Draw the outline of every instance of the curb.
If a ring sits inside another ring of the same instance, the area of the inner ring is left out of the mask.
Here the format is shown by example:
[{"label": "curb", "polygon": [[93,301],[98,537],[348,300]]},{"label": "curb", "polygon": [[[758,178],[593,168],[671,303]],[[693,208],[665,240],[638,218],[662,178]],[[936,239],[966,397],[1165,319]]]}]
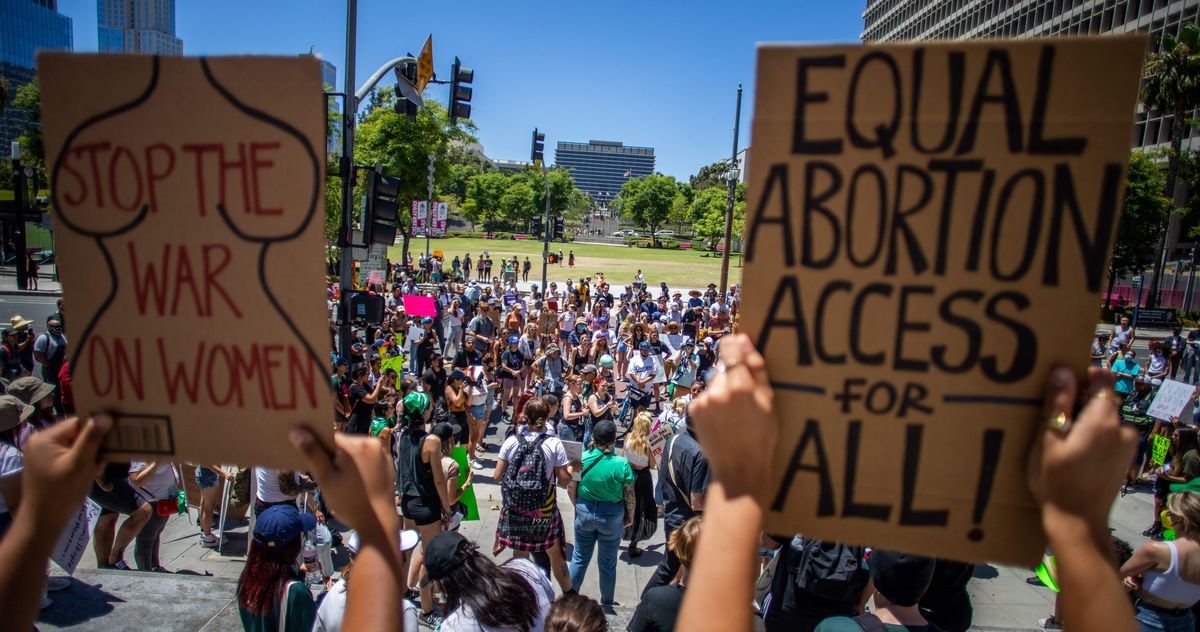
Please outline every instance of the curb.
[{"label": "curb", "polygon": [[57,291],[52,291],[48,290],[44,291],[40,290],[33,291],[0,289],[0,296],[13,296],[36,297],[48,297],[61,298],[62,294],[61,290]]}]

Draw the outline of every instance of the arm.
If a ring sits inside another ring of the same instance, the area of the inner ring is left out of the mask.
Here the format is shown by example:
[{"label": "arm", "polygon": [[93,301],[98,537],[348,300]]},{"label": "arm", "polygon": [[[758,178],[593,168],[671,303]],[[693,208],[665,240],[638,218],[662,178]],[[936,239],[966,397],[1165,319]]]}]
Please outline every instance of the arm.
[{"label": "arm", "polygon": [[492,479],[498,483],[502,480],[508,465],[507,461],[498,458]]},{"label": "arm", "polygon": [[[555,466],[554,471],[558,486],[564,488],[570,488],[573,482],[571,465],[565,466]],[[499,470],[499,464],[497,468]]]},{"label": "arm", "polygon": [[5,612],[5,625],[18,630],[33,629],[45,583],[46,565],[61,532],[76,512],[90,486],[97,463],[98,451],[112,423],[108,417],[101,416],[87,420],[71,419],[34,435],[24,448],[24,467],[22,484],[25,500],[8,533],[0,543],[0,611]]},{"label": "arm", "polygon": [[[571,422],[578,420],[584,416],[582,409],[578,412],[570,412],[570,405],[563,406],[562,417],[564,421]],[[572,395],[570,400],[565,400],[564,403],[569,403],[569,401],[574,401],[576,396]]]},{"label": "arm", "polygon": [[1147,571],[1159,569],[1164,570],[1162,557],[1166,557],[1169,566],[1169,555],[1163,556],[1165,545],[1153,541],[1142,544],[1135,552],[1132,557],[1121,566],[1120,573],[1125,578],[1139,576]]},{"label": "arm", "polygon": [[363,398],[362,402],[369,404],[374,404],[378,402],[388,379],[387,377],[382,377],[377,380],[374,390]]},{"label": "arm", "polygon": [[433,479],[441,503],[444,516],[448,516],[450,512],[450,505],[447,487],[447,479],[445,471],[440,465],[441,453],[441,441],[438,437],[431,435],[426,437],[422,444],[422,460],[430,465]]}]

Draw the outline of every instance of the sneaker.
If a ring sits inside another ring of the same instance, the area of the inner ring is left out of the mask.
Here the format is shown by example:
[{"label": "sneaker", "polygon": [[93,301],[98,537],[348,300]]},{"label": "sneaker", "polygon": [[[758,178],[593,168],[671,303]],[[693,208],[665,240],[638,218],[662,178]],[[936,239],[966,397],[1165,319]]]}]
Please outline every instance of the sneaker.
[{"label": "sneaker", "polygon": [[71,582],[69,578],[65,577],[54,576],[47,579],[46,590],[50,592],[60,591],[70,587],[71,586]]},{"label": "sneaker", "polygon": [[1142,535],[1146,537],[1151,537],[1157,534],[1161,533],[1162,529],[1161,523],[1155,522],[1142,532]]},{"label": "sneaker", "polygon": [[1038,620],[1043,630],[1062,630],[1063,628],[1060,621],[1059,623],[1055,617],[1052,616]]},{"label": "sneaker", "polygon": [[484,469],[484,465],[476,459],[471,460],[471,468],[475,470],[480,470]]},{"label": "sneaker", "polygon": [[207,548],[216,548],[219,543],[219,538],[214,535],[210,534],[201,534],[200,539],[200,546]]},{"label": "sneaker", "polygon": [[443,617],[435,610],[425,613],[420,613],[418,616],[418,620],[420,624],[427,626],[435,630],[439,629],[443,621]]}]

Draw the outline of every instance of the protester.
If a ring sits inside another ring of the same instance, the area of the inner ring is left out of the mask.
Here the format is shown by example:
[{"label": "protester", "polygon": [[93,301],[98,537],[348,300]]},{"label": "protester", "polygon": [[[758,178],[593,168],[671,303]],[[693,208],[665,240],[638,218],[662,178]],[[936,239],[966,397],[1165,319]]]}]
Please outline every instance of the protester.
[{"label": "protester", "polygon": [[701,517],[693,517],[673,532],[667,543],[667,548],[680,560],[680,570],[669,585],[655,587],[644,594],[634,614],[628,629],[629,632],[670,632],[676,629],[676,622],[687,584],[688,574],[701,530]]},{"label": "protester", "polygon": [[629,540],[628,553],[630,558],[639,558],[643,551],[637,547],[638,543],[649,540],[657,530],[658,515],[651,472],[658,466],[649,442],[649,435],[651,427],[650,413],[642,412],[635,418],[630,434],[626,437],[622,453],[632,468],[634,475],[634,509],[625,537]]},{"label": "protester", "polygon": [[549,410],[543,402],[534,398],[525,407],[525,428],[508,437],[500,448],[493,479],[501,484],[502,506],[492,553],[497,555],[505,548],[512,548],[514,557],[527,557],[534,552],[546,552],[550,558],[553,575],[564,592],[573,590],[563,551],[564,526],[556,501],[556,485],[566,488],[571,484],[571,466],[560,439],[546,435],[546,420]]},{"label": "protester", "polygon": [[439,628],[440,632],[464,632],[480,630],[509,631],[541,631],[554,596],[553,586],[544,573],[530,560],[516,556],[500,567],[480,553],[478,547],[457,532],[447,532],[437,536],[428,544],[425,559],[426,573],[422,581],[423,586],[435,583],[445,599],[446,615]]},{"label": "protester", "polygon": [[137,570],[155,572],[170,572],[161,566],[159,553],[162,532],[169,518],[177,513],[179,484],[177,474],[172,463],[158,461],[132,461],[130,469],[130,482],[141,496],[152,508],[149,518],[135,538],[134,557]]},{"label": "protester", "polygon": [[594,425],[592,434],[593,446],[583,454],[580,479],[577,484],[574,528],[575,540],[570,567],[572,589],[577,591],[581,588],[594,549],[596,552],[602,605],[615,605],[614,599],[617,558],[623,530],[633,523],[633,472],[626,458],[615,454],[616,428],[612,422],[605,420]]},{"label": "protester", "polygon": [[[122,570],[130,569],[124,558],[125,549],[134,539],[151,517],[152,510],[142,497],[135,492],[129,481],[130,462],[115,462],[106,464],[100,474],[95,477],[90,498],[101,506],[101,512],[93,531],[93,547],[99,567]],[[127,517],[118,530],[116,524],[120,515]]]},{"label": "protester", "polygon": [[609,628],[607,619],[601,605],[591,598],[575,593],[563,595],[552,604],[546,619],[544,628],[545,632],[607,632]]},{"label": "protester", "polygon": [[[689,519],[706,510],[706,494],[709,484],[709,461],[689,423],[688,429],[671,437],[664,446],[659,469],[659,478],[663,483],[665,537],[669,542],[672,532]],[[642,594],[655,587],[666,585],[674,578],[679,569],[679,559],[669,549],[654,573],[643,589]],[[764,445],[772,445],[769,440]],[[729,417],[734,420],[742,417]]]},{"label": "protester", "polygon": [[[399,438],[396,489],[401,499],[401,513],[405,520],[419,531],[422,544],[414,551],[409,576],[409,586],[415,585],[423,560],[425,547],[442,531],[443,520],[451,514],[445,472],[441,465],[441,441],[436,435],[426,432],[425,425],[432,411],[430,399],[425,393],[413,392],[404,397],[403,429]],[[434,610],[432,590],[427,586],[422,586],[420,592],[421,611],[420,620],[434,626],[441,618]]]},{"label": "protester", "polygon": [[301,550],[302,533],[316,528],[316,520],[309,514],[298,512],[294,506],[279,505],[270,507],[257,516],[245,566],[238,582],[237,597],[240,618],[245,632],[310,632],[315,618],[316,604],[295,565]]},{"label": "protester", "polygon": [[216,465],[203,466],[197,465],[195,469],[195,481],[201,493],[198,515],[198,520],[201,531],[200,540],[201,547],[214,548],[219,544],[219,537],[212,534],[212,526],[214,513],[218,508],[218,494],[222,491],[218,486],[219,482],[233,480],[233,475],[225,469]]},{"label": "protester", "polygon": [[1200,493],[1189,491],[1179,491],[1169,496],[1167,509],[1176,537],[1175,541],[1148,542],[1140,546],[1120,568],[1125,587],[1137,596],[1135,607],[1138,625],[1142,631],[1169,630],[1194,630],[1195,622],[1191,608],[1200,601]]},{"label": "protester", "polygon": [[21,447],[22,426],[34,415],[34,409],[11,395],[2,395],[0,399],[0,540],[2,540],[12,524],[22,499],[22,489],[23,453]]},{"label": "protester", "polygon": [[391,379],[386,376],[379,380],[373,389],[368,392],[368,367],[360,366],[353,370],[353,382],[349,387],[348,396],[350,407],[350,412],[345,430],[349,434],[369,435],[373,406],[380,401],[386,388],[391,387]]},{"label": "protester", "polygon": [[887,632],[938,632],[939,628],[932,627],[921,614],[918,603],[931,582],[936,561],[930,558],[875,549],[871,555],[870,574],[874,591],[874,611],[853,618],[842,616],[829,618],[817,625],[816,632],[858,632],[864,630],[877,630],[880,623]]}]

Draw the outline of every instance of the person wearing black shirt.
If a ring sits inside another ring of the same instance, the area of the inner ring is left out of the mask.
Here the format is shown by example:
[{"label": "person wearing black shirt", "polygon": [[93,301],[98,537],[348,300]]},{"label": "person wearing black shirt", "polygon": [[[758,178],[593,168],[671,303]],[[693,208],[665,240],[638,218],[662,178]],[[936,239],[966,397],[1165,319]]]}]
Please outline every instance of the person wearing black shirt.
[{"label": "person wearing black shirt", "polygon": [[431,404],[435,409],[445,396],[445,390],[448,376],[445,370],[443,357],[439,354],[435,353],[431,359],[430,367],[423,372],[422,379],[425,385],[425,392],[429,393],[431,398]]},{"label": "person wearing black shirt", "polygon": [[[659,466],[659,480],[663,482],[662,486],[665,510],[664,515],[665,539],[669,542],[673,531],[679,528],[689,519],[700,514],[703,509],[704,498],[709,482],[708,461],[690,429],[673,437],[666,443]],[[669,584],[680,569],[680,561],[676,554],[668,550],[655,572],[642,591],[643,599],[650,589]]]},{"label": "person wearing black shirt", "polygon": [[[123,558],[124,551],[150,519],[152,507],[129,484],[130,462],[106,463],[100,476],[94,479],[89,497],[101,507],[101,512],[93,530],[93,547],[99,567],[130,570]],[[128,516],[119,529],[115,528],[119,515]]]},{"label": "person wearing black shirt", "polygon": [[454,357],[452,363],[452,368],[457,369],[463,369],[472,366],[479,366],[482,362],[482,353],[476,348],[475,339],[472,337],[466,337],[463,346]]},{"label": "person wearing black shirt", "polygon": [[378,379],[373,390],[369,391],[368,379],[369,371],[366,366],[359,366],[354,369],[352,375],[354,382],[349,386],[348,397],[351,408],[351,413],[346,426],[346,434],[369,435],[373,406],[381,399],[384,388],[392,379],[385,374]]}]

